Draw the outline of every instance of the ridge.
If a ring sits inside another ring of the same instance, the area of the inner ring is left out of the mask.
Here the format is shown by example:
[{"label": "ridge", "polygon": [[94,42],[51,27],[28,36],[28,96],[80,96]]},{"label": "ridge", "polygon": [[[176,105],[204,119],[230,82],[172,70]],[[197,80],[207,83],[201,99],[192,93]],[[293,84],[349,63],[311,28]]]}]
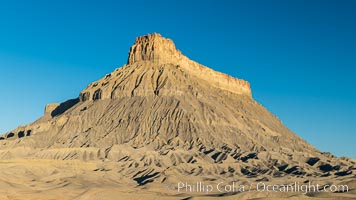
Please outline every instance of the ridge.
[{"label": "ridge", "polygon": [[[118,86],[119,81],[115,79],[115,74],[125,71],[128,74],[137,69],[135,73],[143,73],[141,74],[136,74],[141,78],[138,80],[145,80],[143,77],[147,71],[138,69],[143,66],[146,68],[153,67],[155,70],[162,67],[175,66],[191,76],[198,82],[207,82],[209,86],[233,93],[238,94],[245,95],[252,98],[252,94],[249,82],[228,75],[214,70],[188,58],[179,51],[172,40],[162,37],[159,33],[155,33],[137,37],[134,44],[131,47],[128,54],[127,64],[102,78],[102,79],[89,85],[86,89],[81,92],[80,96],[83,101],[89,100],[108,99],[117,97],[117,93],[129,95],[135,95],[134,91],[139,86],[135,83],[133,83],[130,89],[130,83],[125,84],[127,85]],[[157,92],[153,87],[149,88],[145,87],[145,96],[149,95],[153,95]],[[169,87],[168,83],[162,89],[166,91],[165,94],[170,93],[174,90],[176,91],[172,93],[177,93],[175,87]],[[176,76],[176,81],[171,84],[187,85],[187,82]],[[159,80],[146,80],[146,83],[151,82],[156,82]],[[123,90],[119,91],[112,91],[117,89],[124,88],[125,92]],[[178,93],[182,92],[181,88]],[[142,81],[137,82],[141,83]]]}]

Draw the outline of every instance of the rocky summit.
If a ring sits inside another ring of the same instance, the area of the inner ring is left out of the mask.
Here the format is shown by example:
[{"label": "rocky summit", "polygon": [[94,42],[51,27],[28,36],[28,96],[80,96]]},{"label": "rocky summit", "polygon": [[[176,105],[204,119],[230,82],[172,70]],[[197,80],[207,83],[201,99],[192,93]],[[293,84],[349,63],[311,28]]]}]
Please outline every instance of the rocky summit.
[{"label": "rocky summit", "polygon": [[[22,169],[19,176],[27,177],[30,173],[29,184],[41,185],[44,193],[61,193],[67,189],[71,191],[65,194],[69,199],[80,194],[82,198],[93,193],[103,195],[104,188],[114,188],[122,183],[133,193],[150,191],[147,197],[153,194],[162,197],[192,198],[201,195],[184,191],[176,191],[178,182],[214,181],[225,182],[239,181],[243,183],[262,180],[268,182],[287,182],[291,180],[328,182],[329,181],[344,182],[355,178],[355,161],[348,158],[337,158],[329,153],[320,152],[291,131],[274,115],[253,99],[250,84],[246,81],[215,71],[190,59],[177,50],[173,41],[155,33],[137,38],[130,49],[126,64],[87,86],[78,97],[59,104],[50,104],[46,106],[44,116],[32,123],[4,134],[0,139],[0,160],[26,160],[22,162],[58,162],[55,166],[48,167],[45,175],[33,171],[35,167]],[[239,193],[226,192],[221,196],[238,195],[242,198],[256,198],[261,196],[243,196]],[[14,190],[30,194],[27,187]],[[65,166],[71,170],[68,176],[63,175]],[[167,185],[172,186],[171,191],[164,189]],[[82,163],[74,167],[69,163]],[[52,176],[61,176],[59,181]],[[125,197],[125,191],[118,191]]]}]

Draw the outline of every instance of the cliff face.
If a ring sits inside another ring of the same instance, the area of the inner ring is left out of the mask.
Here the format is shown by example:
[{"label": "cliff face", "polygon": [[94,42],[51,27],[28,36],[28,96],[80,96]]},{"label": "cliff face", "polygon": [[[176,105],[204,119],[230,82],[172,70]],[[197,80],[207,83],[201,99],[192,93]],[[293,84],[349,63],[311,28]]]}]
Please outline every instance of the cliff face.
[{"label": "cliff face", "polygon": [[[176,49],[175,45],[172,40],[164,38],[160,35],[156,33],[149,35],[138,37],[132,47],[130,48],[127,65],[123,67],[128,73],[133,73],[134,70],[139,70],[140,66],[145,66],[152,69],[162,67],[162,71],[166,68],[175,67],[188,74],[198,81],[209,82],[210,86],[214,87],[234,93],[244,95],[251,97],[251,91],[249,83],[247,81],[241,80],[213,70],[189,59]],[[127,84],[123,85],[120,81],[120,75],[111,73],[107,75],[102,79],[88,86],[81,94],[81,100],[87,100],[108,99],[117,97],[117,95],[157,95],[160,89],[162,95],[182,93],[185,89],[176,85],[178,84],[183,84],[178,82],[166,85],[167,84],[159,86],[150,83],[156,81],[153,73],[142,74],[134,85]],[[147,79],[147,75],[151,75],[151,80]],[[151,88],[148,84],[153,85]],[[126,75],[127,73],[121,73]]]},{"label": "cliff face", "polygon": [[48,104],[45,106],[45,110],[44,114],[47,115],[45,114],[51,115],[51,113],[61,104],[57,103],[51,103],[53,104]]},{"label": "cliff face", "polygon": [[177,61],[181,60],[182,55],[181,52],[176,49],[175,45],[172,40],[164,38],[160,35],[156,33],[148,35],[137,37],[134,44],[130,49],[127,64],[133,64],[139,62],[143,62],[145,61],[152,62],[158,65],[173,63],[177,64]]}]

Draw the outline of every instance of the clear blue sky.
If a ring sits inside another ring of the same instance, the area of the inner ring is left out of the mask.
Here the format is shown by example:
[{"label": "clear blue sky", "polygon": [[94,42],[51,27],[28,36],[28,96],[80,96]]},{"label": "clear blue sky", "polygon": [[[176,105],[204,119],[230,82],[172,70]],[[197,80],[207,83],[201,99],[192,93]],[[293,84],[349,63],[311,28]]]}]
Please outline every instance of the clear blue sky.
[{"label": "clear blue sky", "polygon": [[247,80],[251,83],[254,98],[279,117],[290,129],[322,151],[330,151],[338,156],[344,155],[356,158],[356,24],[356,1],[298,0],[266,1],[262,0],[228,1],[195,1],[187,0],[165,1],[62,1],[16,1],[0,1],[0,83],[1,87],[0,110],[0,132],[4,132],[33,121],[42,115],[45,104],[75,98],[86,85],[126,63],[128,50],[136,37],[147,33],[158,32],[165,36],[173,39],[180,50],[189,57],[216,70]]}]

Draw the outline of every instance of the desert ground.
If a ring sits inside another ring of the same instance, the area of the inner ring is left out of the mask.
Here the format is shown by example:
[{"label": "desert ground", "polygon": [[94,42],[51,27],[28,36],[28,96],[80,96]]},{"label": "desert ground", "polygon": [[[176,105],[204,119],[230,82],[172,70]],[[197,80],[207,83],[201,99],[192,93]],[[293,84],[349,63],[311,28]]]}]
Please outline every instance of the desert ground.
[{"label": "desert ground", "polygon": [[[189,192],[182,191],[178,192],[177,186],[180,177],[171,177],[171,183],[154,183],[141,186],[131,179],[122,177],[114,163],[96,162],[87,162],[76,160],[42,160],[18,159],[14,160],[0,160],[0,200],[48,200],[52,199],[71,200],[100,200],[133,199],[283,199],[287,198],[294,199],[356,199],[356,181],[354,176],[329,179],[330,178],[311,178],[307,180],[323,185],[328,184],[345,185],[349,186],[349,192],[315,192],[304,194],[301,192],[258,192],[255,187],[251,191],[247,191],[224,192],[220,192],[216,190],[207,194],[203,191]],[[273,184],[299,182],[303,182],[307,179],[290,177],[276,178],[271,181],[263,180],[266,184]],[[180,181],[191,183],[202,181],[207,185],[211,182],[212,186],[221,180],[200,180],[193,176],[186,176]],[[233,177],[231,180],[247,185],[251,183],[260,183],[260,177],[252,178]],[[242,189],[239,185],[237,188]]]}]

